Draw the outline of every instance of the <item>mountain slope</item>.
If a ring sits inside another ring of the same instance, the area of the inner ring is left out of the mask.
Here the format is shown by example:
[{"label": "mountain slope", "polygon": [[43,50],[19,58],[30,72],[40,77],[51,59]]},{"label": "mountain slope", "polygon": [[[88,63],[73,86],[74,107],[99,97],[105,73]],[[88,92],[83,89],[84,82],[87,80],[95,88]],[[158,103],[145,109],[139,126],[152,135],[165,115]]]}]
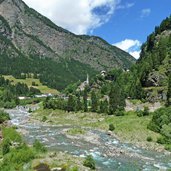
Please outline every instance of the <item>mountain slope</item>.
[{"label": "mountain slope", "polygon": [[[0,0],[0,33],[1,39],[0,50],[2,66],[1,73],[6,73],[15,75],[13,71],[17,73],[17,75],[22,72],[34,72],[40,75],[42,82],[48,84],[52,87],[61,89],[69,83],[77,81],[80,79],[82,80],[86,77],[86,73],[93,74],[101,70],[109,70],[113,68],[128,68],[135,62],[134,58],[127,53],[109,44],[100,38],[93,36],[78,36],[62,28],[57,26],[49,20],[34,10],[28,7],[25,3],[20,0]],[[47,76],[47,72],[43,74],[43,68],[35,65],[37,60],[38,65],[43,61],[45,68],[51,68],[51,76]],[[61,78],[65,78],[63,84],[59,86],[59,82],[62,81]],[[8,62],[8,69],[3,65]],[[65,76],[61,75],[60,71],[66,73]],[[53,65],[53,67],[47,66],[47,63]],[[54,79],[52,84],[50,80]],[[59,70],[58,73],[54,70]],[[47,77],[46,80],[42,77]],[[22,66],[23,63],[27,65]],[[75,68],[71,65],[77,66]],[[13,65],[10,65],[11,61]],[[22,65],[18,65],[19,62]]]},{"label": "mountain slope", "polygon": [[157,86],[166,86],[168,81],[168,77],[171,73],[171,16],[162,21],[161,25],[158,27],[156,27],[154,32],[148,36],[146,43],[143,44],[141,53],[140,58],[137,63],[140,65],[141,73],[141,80],[142,84],[144,87]]},{"label": "mountain slope", "polygon": [[171,16],[166,18],[166,19],[162,21],[159,27],[156,27],[154,32],[148,36],[147,41],[142,45],[142,49],[141,53],[140,58],[137,62],[137,67],[136,65],[138,76],[142,85],[143,86],[146,93],[147,99],[151,101],[166,100],[169,78],[171,75]]}]

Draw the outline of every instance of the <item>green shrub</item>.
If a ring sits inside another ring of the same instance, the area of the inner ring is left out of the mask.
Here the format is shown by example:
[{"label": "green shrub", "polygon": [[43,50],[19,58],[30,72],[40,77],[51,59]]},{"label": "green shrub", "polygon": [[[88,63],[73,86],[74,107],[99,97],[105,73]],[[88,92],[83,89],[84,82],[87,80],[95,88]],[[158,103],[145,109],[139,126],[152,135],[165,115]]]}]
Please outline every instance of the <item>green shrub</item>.
[{"label": "green shrub", "polygon": [[75,167],[73,167],[68,171],[79,171],[77,166],[73,166]]},{"label": "green shrub", "polygon": [[116,116],[124,116],[124,111],[122,110],[117,110],[115,113]]},{"label": "green shrub", "polygon": [[8,101],[4,103],[4,108],[8,109],[12,109],[12,108],[16,107],[15,101],[9,102]]},{"label": "green shrub", "polygon": [[149,108],[146,106],[144,107],[143,116],[145,116],[149,115]]},{"label": "green shrub", "polygon": [[28,111],[30,114],[32,111],[32,109],[30,107]]},{"label": "green shrub", "polygon": [[9,114],[1,110],[0,113],[0,124],[8,120],[10,120]]},{"label": "green shrub", "polygon": [[43,122],[47,121],[47,117],[45,116],[43,116],[42,121]]},{"label": "green shrub", "polygon": [[171,152],[171,144],[166,144],[165,147],[165,149]]},{"label": "green shrub", "polygon": [[7,156],[6,160],[12,162],[10,163],[15,163],[19,165],[22,164],[24,164],[28,162],[33,159],[34,159],[35,155],[35,154],[32,149],[25,145],[21,146],[20,147],[20,148],[15,149],[17,148],[12,149],[8,156]]},{"label": "green shrub", "polygon": [[9,153],[10,149],[10,147],[11,143],[9,138],[5,138],[4,140],[3,138],[2,149],[2,154],[4,155],[8,153]]},{"label": "green shrub", "polygon": [[37,150],[35,151],[42,152],[46,152],[47,150],[42,143],[41,144],[38,140],[34,140],[36,141],[33,143],[33,147]]},{"label": "green shrub", "polygon": [[109,124],[109,129],[110,131],[114,131],[115,129],[114,125],[113,124]]},{"label": "green shrub", "polygon": [[148,142],[152,142],[153,140],[151,136],[148,136],[147,139]]},{"label": "green shrub", "polygon": [[94,170],[96,167],[95,166],[95,162],[92,156],[90,154],[89,157],[88,155],[84,161],[83,165],[90,168]]},{"label": "green shrub", "polygon": [[143,111],[140,110],[136,112],[138,117],[142,117],[143,115]]},{"label": "green shrub", "polygon": [[165,144],[166,142],[165,138],[164,137],[161,137],[157,138],[157,143],[161,144]]},{"label": "green shrub", "polygon": [[11,140],[9,141],[17,142],[21,143],[22,141],[21,135],[12,127],[10,128],[3,128],[2,131],[3,137],[8,138]]}]

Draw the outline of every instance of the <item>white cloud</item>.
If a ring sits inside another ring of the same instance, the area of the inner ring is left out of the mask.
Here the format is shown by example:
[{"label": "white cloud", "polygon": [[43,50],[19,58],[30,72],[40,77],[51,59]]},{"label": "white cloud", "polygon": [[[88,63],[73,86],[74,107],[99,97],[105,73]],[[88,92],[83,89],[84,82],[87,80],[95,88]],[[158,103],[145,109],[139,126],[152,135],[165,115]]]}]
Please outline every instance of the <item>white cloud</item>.
[{"label": "white cloud", "polygon": [[134,3],[127,3],[123,5],[119,5],[118,4],[117,9],[127,9],[132,7],[136,4]]},{"label": "white cloud", "polygon": [[131,55],[136,59],[138,59],[140,56],[140,52],[142,51],[133,51],[129,53],[131,54],[129,55]]},{"label": "white cloud", "polygon": [[120,42],[118,42],[114,44],[113,45],[127,52],[137,59],[139,58],[140,52],[141,42],[138,40],[126,39]]},{"label": "white cloud", "polygon": [[145,8],[147,9],[142,9],[141,12],[141,18],[148,17],[150,15],[151,11],[151,9],[149,8]]},{"label": "white cloud", "polygon": [[[117,5],[119,2],[119,0],[50,0],[43,2],[41,1],[43,0],[24,0],[26,4],[33,8],[45,16],[49,18],[59,26],[60,26],[69,30],[77,34],[85,34],[100,26],[108,21],[115,10]],[[99,14],[98,12],[101,10]]]}]

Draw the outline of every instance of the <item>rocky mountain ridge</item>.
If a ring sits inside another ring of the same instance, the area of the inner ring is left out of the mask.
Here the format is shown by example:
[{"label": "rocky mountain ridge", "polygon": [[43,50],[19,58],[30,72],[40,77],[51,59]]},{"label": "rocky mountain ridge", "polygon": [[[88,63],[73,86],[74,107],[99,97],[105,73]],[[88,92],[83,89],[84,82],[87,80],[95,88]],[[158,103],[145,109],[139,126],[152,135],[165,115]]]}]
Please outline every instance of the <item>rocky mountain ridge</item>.
[{"label": "rocky mountain ridge", "polygon": [[54,59],[58,61],[60,58],[69,60],[73,59],[82,63],[89,65],[94,69],[99,71],[104,69],[109,70],[115,67],[118,68],[129,68],[132,63],[135,62],[134,58],[127,53],[109,44],[103,40],[97,37],[92,36],[79,36],[72,33],[62,28],[57,26],[48,19],[29,7],[23,2],[20,0],[0,0],[0,12],[1,18],[3,17],[4,21],[6,21],[11,29],[10,39],[14,46],[21,51],[24,55],[28,56],[33,55],[37,55],[42,58],[46,57]]}]

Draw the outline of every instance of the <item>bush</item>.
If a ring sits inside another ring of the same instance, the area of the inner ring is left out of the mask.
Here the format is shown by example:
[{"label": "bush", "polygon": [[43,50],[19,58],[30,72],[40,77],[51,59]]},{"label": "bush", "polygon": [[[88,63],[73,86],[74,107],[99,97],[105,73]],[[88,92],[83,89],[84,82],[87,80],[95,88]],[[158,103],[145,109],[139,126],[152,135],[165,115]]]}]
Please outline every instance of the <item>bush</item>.
[{"label": "bush", "polygon": [[148,136],[147,139],[148,142],[152,142],[153,140],[151,136]]},{"label": "bush", "polygon": [[33,147],[37,150],[35,151],[42,152],[46,152],[47,150],[42,143],[41,144],[38,140],[34,140],[36,141],[33,143]]},{"label": "bush", "polygon": [[32,111],[32,109],[30,107],[28,111],[30,114]]},{"label": "bush", "polygon": [[114,131],[115,129],[114,125],[113,124],[109,124],[109,129],[110,131]]},{"label": "bush", "polygon": [[3,155],[7,154],[10,150],[10,147],[11,143],[9,138],[7,138],[3,140],[2,147],[2,151]]},{"label": "bush", "polygon": [[8,109],[12,109],[12,108],[16,107],[15,101],[11,101],[13,102],[5,102],[4,104],[4,108]]},{"label": "bush", "polygon": [[165,149],[171,152],[171,144],[166,144],[165,147]]},{"label": "bush", "polygon": [[124,111],[122,110],[117,110],[115,113],[116,116],[124,116]]},{"label": "bush", "polygon": [[95,166],[95,162],[92,156],[90,154],[89,157],[88,155],[84,161],[83,165],[87,167],[89,167],[89,168],[94,170],[96,167]]},{"label": "bush", "polygon": [[157,138],[157,143],[161,144],[165,144],[166,142],[165,138],[164,137],[161,137]]},{"label": "bush", "polygon": [[14,141],[12,142],[16,142],[21,143],[22,141],[21,135],[13,128],[12,127],[10,128],[3,128],[2,131],[3,137],[8,138],[12,141],[10,142]]},{"label": "bush", "polygon": [[45,116],[43,116],[42,121],[43,122],[47,121],[47,117]]},{"label": "bush", "polygon": [[144,116],[150,115],[149,114],[149,108],[145,106],[144,108],[143,115]]},{"label": "bush", "polygon": [[70,171],[79,171],[77,166],[75,166],[71,168]]},{"label": "bush", "polygon": [[3,111],[0,111],[0,124],[8,120],[10,120],[9,114]]}]

